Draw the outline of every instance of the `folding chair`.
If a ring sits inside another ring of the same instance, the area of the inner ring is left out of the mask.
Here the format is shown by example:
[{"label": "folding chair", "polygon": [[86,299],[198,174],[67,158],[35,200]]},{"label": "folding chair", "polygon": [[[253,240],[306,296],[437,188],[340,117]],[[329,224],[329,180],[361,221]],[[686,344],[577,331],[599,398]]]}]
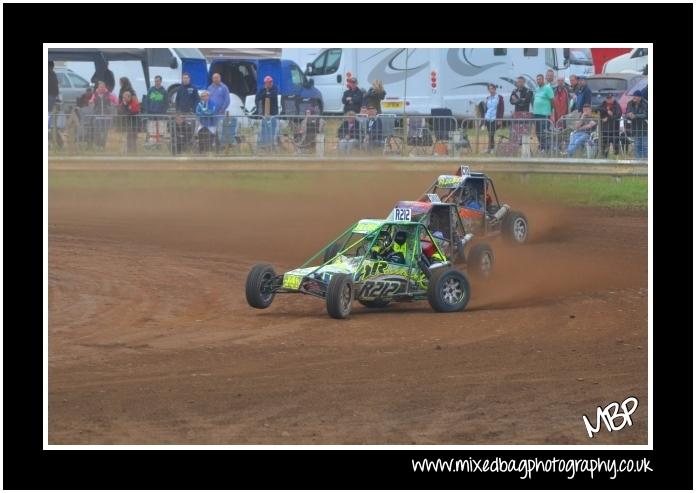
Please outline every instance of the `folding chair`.
[{"label": "folding chair", "polygon": [[426,148],[431,148],[433,144],[432,136],[425,117],[408,117],[407,144],[409,146],[413,148],[412,153],[416,155],[429,153],[432,149],[426,150]]},{"label": "folding chair", "polygon": [[397,115],[386,115],[382,114],[377,116],[377,117],[381,122],[382,137],[384,141],[383,151],[383,155],[393,154],[400,155],[402,151],[403,143],[402,138],[395,135],[395,127],[397,119]]}]

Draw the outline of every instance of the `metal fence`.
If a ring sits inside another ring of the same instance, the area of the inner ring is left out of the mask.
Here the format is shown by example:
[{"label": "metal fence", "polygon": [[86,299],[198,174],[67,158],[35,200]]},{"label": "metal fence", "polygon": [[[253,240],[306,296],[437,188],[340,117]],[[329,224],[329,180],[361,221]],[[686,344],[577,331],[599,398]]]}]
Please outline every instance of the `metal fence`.
[{"label": "metal fence", "polygon": [[54,155],[79,156],[100,155],[110,156],[123,155],[236,155],[243,156],[266,155],[301,155],[321,157],[380,156],[436,156],[459,157],[492,155],[509,158],[554,157],[640,159],[647,159],[647,130],[635,131],[622,121],[609,125],[595,117],[582,119],[575,115],[567,116],[556,122],[546,119],[522,118],[507,118],[490,121],[476,118],[459,120],[452,117],[426,116],[378,115],[373,118],[361,115],[351,118],[343,116],[284,115],[267,118],[252,116],[229,116],[198,117],[194,115],[118,115],[112,110],[105,114],[95,114],[91,107],[74,108],[70,114],[54,113],[49,119],[49,154]]}]

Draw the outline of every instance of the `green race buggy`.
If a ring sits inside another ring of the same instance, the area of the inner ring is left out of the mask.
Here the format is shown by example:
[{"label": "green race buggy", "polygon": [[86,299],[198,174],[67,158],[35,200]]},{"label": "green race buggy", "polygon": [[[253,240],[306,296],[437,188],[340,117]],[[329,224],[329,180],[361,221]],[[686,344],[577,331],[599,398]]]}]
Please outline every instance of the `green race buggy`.
[{"label": "green race buggy", "polygon": [[299,267],[280,275],[268,264],[256,264],[248,274],[245,287],[247,303],[254,308],[264,309],[269,307],[277,293],[300,293],[325,299],[328,314],[337,320],[349,317],[354,299],[368,308],[382,308],[393,302],[427,300],[436,312],[452,312],[464,310],[470,298],[470,286],[466,275],[453,267],[428,228],[422,223],[405,218],[401,220],[360,220]]}]

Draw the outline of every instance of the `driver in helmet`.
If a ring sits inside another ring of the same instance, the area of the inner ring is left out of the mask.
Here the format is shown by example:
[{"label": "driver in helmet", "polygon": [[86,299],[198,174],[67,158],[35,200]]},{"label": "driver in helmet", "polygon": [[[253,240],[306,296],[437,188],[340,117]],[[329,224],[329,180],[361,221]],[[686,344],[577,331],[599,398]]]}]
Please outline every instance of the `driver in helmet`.
[{"label": "driver in helmet", "polygon": [[482,210],[483,208],[479,195],[475,187],[467,183],[464,188],[464,192],[463,196],[462,205],[467,208],[479,210]]},{"label": "driver in helmet", "polygon": [[375,245],[372,249],[372,257],[382,259],[392,263],[406,264],[406,242],[408,237],[408,233],[402,230],[397,232],[394,236],[393,241],[388,231],[382,231]]}]

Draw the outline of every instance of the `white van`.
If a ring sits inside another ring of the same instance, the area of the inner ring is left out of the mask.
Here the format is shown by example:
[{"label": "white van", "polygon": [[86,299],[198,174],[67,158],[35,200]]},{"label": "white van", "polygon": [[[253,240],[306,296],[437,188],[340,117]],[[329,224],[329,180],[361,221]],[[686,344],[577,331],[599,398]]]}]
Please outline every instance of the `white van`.
[{"label": "white van", "polygon": [[456,117],[474,116],[476,105],[487,96],[487,84],[491,82],[497,85],[506,102],[505,114],[509,114],[507,102],[518,76],[523,76],[530,88],[536,89],[536,74],[545,74],[547,69],[562,70],[567,75],[593,74],[592,56],[589,49],[585,48],[407,48],[386,48],[374,49],[352,48],[329,48],[323,50],[307,68],[307,75],[313,78],[315,86],[323,95],[325,112],[337,113],[342,112],[343,106],[341,99],[345,88],[345,81],[349,74],[357,78],[359,87],[365,91],[376,78],[382,81],[386,91],[386,98],[382,105],[382,113],[430,114],[431,108],[450,108]]},{"label": "white van", "polygon": [[602,72],[605,73],[632,73],[644,75],[647,75],[648,59],[648,48],[635,48],[629,52],[614,58],[605,63]]},{"label": "white van", "polygon": [[[147,87],[153,85],[154,77],[158,75],[162,76],[162,83],[170,95],[170,100],[180,85],[183,72],[188,72],[191,76],[193,85],[200,89],[207,87],[207,62],[202,52],[196,48],[147,48],[150,81],[147,85],[141,61],[109,61],[109,69],[113,72],[116,84],[114,92],[118,93],[119,88],[118,81],[121,77],[126,77],[130,80],[139,100],[147,93]],[[65,66],[90,81],[95,71],[94,62],[66,62]]]}]

